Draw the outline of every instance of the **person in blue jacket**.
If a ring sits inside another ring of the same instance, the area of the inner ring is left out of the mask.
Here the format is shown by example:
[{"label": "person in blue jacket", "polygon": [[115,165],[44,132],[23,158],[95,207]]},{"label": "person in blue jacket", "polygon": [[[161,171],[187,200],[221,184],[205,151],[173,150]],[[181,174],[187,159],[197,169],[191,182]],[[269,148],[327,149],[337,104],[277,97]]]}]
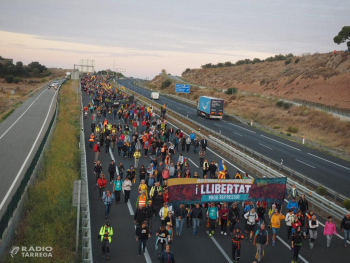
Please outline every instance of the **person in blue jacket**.
[{"label": "person in blue jacket", "polygon": [[174,255],[170,250],[170,245],[166,245],[166,248],[162,253],[160,257],[160,262],[163,263],[175,263],[175,259]]},{"label": "person in blue jacket", "polygon": [[288,209],[286,210],[293,210],[296,215],[297,212],[299,207],[298,205],[298,201],[297,203],[294,197],[291,198],[293,199],[289,201],[286,208]]}]

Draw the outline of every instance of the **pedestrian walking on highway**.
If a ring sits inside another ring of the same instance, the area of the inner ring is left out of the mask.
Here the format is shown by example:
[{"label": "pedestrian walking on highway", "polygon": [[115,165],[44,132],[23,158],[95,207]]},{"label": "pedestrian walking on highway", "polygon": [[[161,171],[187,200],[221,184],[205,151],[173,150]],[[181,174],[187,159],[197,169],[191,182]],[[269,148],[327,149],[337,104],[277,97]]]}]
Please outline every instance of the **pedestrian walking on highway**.
[{"label": "pedestrian walking on highway", "polygon": [[161,259],[161,252],[164,251],[165,247],[168,243],[170,240],[170,235],[168,231],[167,231],[165,226],[163,225],[161,225],[157,233],[156,234],[157,237],[156,242],[156,253],[158,249],[160,252],[158,258]]},{"label": "pedestrian walking on highway", "polygon": [[208,208],[207,213],[207,217],[209,221],[210,233],[209,235],[210,237],[215,234],[214,233],[216,224],[218,222],[219,216],[219,211],[217,207],[216,208],[215,203],[211,203],[211,204]]},{"label": "pedestrian walking on highway", "polygon": [[156,211],[155,206],[154,208],[152,200],[149,200],[147,205],[145,209],[146,217],[146,224],[150,232],[151,235],[153,231],[153,223]]},{"label": "pedestrian walking on highway", "polygon": [[199,149],[199,160],[200,162],[199,167],[203,167],[203,165],[205,157],[205,152],[202,148],[200,151]]},{"label": "pedestrian walking on highway", "polygon": [[113,234],[113,229],[110,225],[110,222],[108,222],[104,225],[106,226],[102,226],[99,233],[99,238],[101,238],[102,246],[102,257],[105,257],[107,261],[109,258],[108,253],[109,255],[110,250],[109,246],[107,245],[111,243]]},{"label": "pedestrian walking on highway", "polygon": [[331,216],[329,216],[327,222],[325,223],[324,230],[323,234],[326,236],[327,240],[327,250],[331,249],[330,248],[331,242],[333,235],[337,235],[336,227]]},{"label": "pedestrian walking on highway", "polygon": [[248,234],[249,234],[250,242],[252,242],[254,230],[255,230],[255,226],[258,221],[258,216],[256,212],[255,213],[255,208],[251,208],[251,210],[245,214],[244,213],[244,218],[247,220],[246,225],[246,229],[245,227],[246,233],[246,238],[248,238]]},{"label": "pedestrian walking on highway", "polygon": [[341,232],[344,232],[344,244],[346,248],[347,246],[347,242],[350,241],[350,214],[348,213],[347,213],[342,220],[340,226]]},{"label": "pedestrian walking on highway", "polygon": [[207,140],[206,137],[203,137],[202,141],[201,139],[201,146],[204,151],[206,151],[207,144]]},{"label": "pedestrian walking on highway", "polygon": [[100,144],[98,141],[94,146],[94,152],[95,156],[94,161],[95,163],[98,162],[99,157],[100,153]]},{"label": "pedestrian walking on highway", "polygon": [[287,227],[287,238],[288,242],[291,242],[291,239],[290,239],[292,232],[294,221],[294,213],[292,209],[286,214],[286,216],[285,220]]},{"label": "pedestrian walking on highway", "polygon": [[295,230],[294,234],[292,235],[292,239],[291,246],[293,253],[294,251],[293,256],[292,263],[297,263],[298,258],[300,251],[301,248],[303,243],[303,239],[306,239],[306,234],[301,232],[301,228],[299,225]]},{"label": "pedestrian walking on highway", "polygon": [[174,255],[170,250],[170,245],[166,245],[166,250],[162,252],[162,253],[160,257],[160,262],[163,263],[175,263],[175,259]]},{"label": "pedestrian walking on highway", "polygon": [[219,211],[220,220],[221,228],[221,234],[227,235],[227,224],[229,211],[228,206],[229,205],[225,202],[222,207]]},{"label": "pedestrian walking on highway", "polygon": [[[240,259],[241,243],[244,238],[241,231],[239,227],[238,226],[235,230],[234,234],[233,232],[232,243],[232,256],[234,263],[238,263]],[[236,250],[237,252],[237,260],[236,257]]]},{"label": "pedestrian walking on highway", "polygon": [[138,150],[140,149],[136,149],[136,150],[133,155],[134,159],[134,166],[136,170],[138,167],[139,162],[141,155],[140,151]]},{"label": "pedestrian walking on highway", "polygon": [[180,206],[175,210],[176,226],[176,235],[179,236],[181,235],[184,222],[186,219],[187,215],[187,211],[184,206],[184,204],[180,204]]},{"label": "pedestrian walking on highway", "polygon": [[268,244],[268,240],[269,240],[268,236],[268,232],[265,228],[265,224],[261,224],[259,229],[255,233],[253,245],[255,245],[257,246],[257,250],[255,258],[259,261],[257,262],[260,263],[263,257],[265,256],[264,249]]},{"label": "pedestrian walking on highway", "polygon": [[202,210],[199,203],[197,204],[196,204],[192,211],[192,215],[193,229],[193,235],[194,235],[199,232],[198,231],[201,219],[202,221],[203,219],[203,215]]},{"label": "pedestrian walking on highway", "polygon": [[99,160],[98,162],[97,160],[97,162],[94,167],[94,171],[96,180],[96,183],[100,177],[103,167],[102,169],[102,165]]},{"label": "pedestrian walking on highway", "polygon": [[278,209],[277,208],[271,218],[271,222],[273,238],[272,245],[275,246],[276,236],[278,233],[280,229],[281,223],[282,220],[286,218],[283,214],[279,213]]},{"label": "pedestrian walking on highway", "polygon": [[114,180],[113,190],[115,197],[116,203],[119,204],[120,202],[120,196],[122,189],[122,183],[123,183],[120,177],[121,176],[117,176],[117,178],[118,179]]},{"label": "pedestrian walking on highway", "polygon": [[316,215],[313,215],[310,221],[309,222],[309,226],[310,242],[310,249],[313,249],[314,245],[315,240],[316,242],[317,236],[317,229],[319,225],[319,223],[317,219],[316,220]]},{"label": "pedestrian walking on highway", "polygon": [[239,213],[240,211],[237,205],[237,203],[233,203],[229,210],[228,218],[230,226],[230,235],[232,236],[234,230],[235,224],[239,222]]},{"label": "pedestrian walking on highway", "polygon": [[296,199],[297,195],[298,197],[298,192],[296,187],[295,184],[293,184],[291,190],[290,188],[289,197],[287,198],[292,198]]},{"label": "pedestrian walking on highway", "polygon": [[125,203],[126,205],[129,199],[130,195],[130,194],[132,183],[129,178],[130,177],[126,177],[125,181],[123,183],[123,188],[125,197],[124,201],[125,199]]},{"label": "pedestrian walking on highway", "polygon": [[111,141],[109,136],[107,136],[105,140],[105,151],[106,155],[108,155],[110,147],[110,143]]},{"label": "pedestrian walking on highway", "polygon": [[106,175],[102,174],[101,175],[97,182],[97,186],[99,187],[99,198],[102,199],[102,194],[104,191],[105,187],[107,183],[106,178],[105,180],[105,176]]},{"label": "pedestrian walking on highway", "polygon": [[108,172],[110,176],[110,184],[112,184],[114,180],[114,177],[116,173],[116,168],[115,164],[113,160],[112,159],[108,169]]},{"label": "pedestrian walking on highway", "polygon": [[299,200],[298,205],[301,212],[303,213],[305,219],[306,215],[306,211],[307,212],[309,208],[308,205],[308,201],[306,199],[305,195],[303,194]]},{"label": "pedestrian walking on highway", "polygon": [[295,215],[296,214],[297,214],[299,206],[298,207],[298,202],[296,202],[295,197],[291,197],[293,198],[288,202],[286,209],[287,207],[288,210],[293,209]]},{"label": "pedestrian walking on highway", "polygon": [[152,237],[151,236],[149,230],[146,225],[146,222],[142,222],[142,226],[141,227],[137,229],[136,234],[136,241],[138,241],[138,255],[141,256],[141,248],[145,254],[146,245],[148,238]]},{"label": "pedestrian walking on highway", "polygon": [[108,190],[106,191],[108,192],[104,192],[102,199],[104,201],[105,209],[105,218],[107,219],[110,212],[110,208],[113,202],[114,198],[114,194],[112,193]]}]

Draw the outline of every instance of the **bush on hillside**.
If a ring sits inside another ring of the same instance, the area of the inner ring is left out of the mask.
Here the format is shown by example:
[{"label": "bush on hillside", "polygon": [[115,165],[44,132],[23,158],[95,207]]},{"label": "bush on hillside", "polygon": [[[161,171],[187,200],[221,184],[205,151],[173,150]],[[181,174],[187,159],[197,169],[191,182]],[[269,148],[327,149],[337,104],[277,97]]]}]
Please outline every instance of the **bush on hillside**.
[{"label": "bush on hillside", "polygon": [[161,89],[164,89],[170,86],[172,83],[169,79],[165,80],[164,80],[161,85]]},{"label": "bush on hillside", "polygon": [[301,59],[297,58],[294,63],[297,64],[300,60]]},{"label": "bush on hillside", "polygon": [[289,59],[285,61],[285,65],[287,65],[291,63],[292,62],[291,59]]},{"label": "bush on hillside", "polygon": [[285,102],[281,100],[279,101],[277,101],[276,104],[277,107],[281,107],[281,108],[283,107],[284,109],[288,109],[292,106],[294,105],[291,103]]},{"label": "bush on hillside", "polygon": [[13,82],[17,84],[18,83],[22,81],[21,78],[17,77],[14,77]]},{"label": "bush on hillside", "polygon": [[234,88],[229,88],[225,93],[229,95],[236,94],[238,92],[237,88],[233,87]]},{"label": "bush on hillside", "polygon": [[318,194],[324,196],[328,193],[327,192],[326,188],[320,185],[319,187],[318,185],[317,192]]},{"label": "bush on hillside", "polygon": [[348,200],[344,200],[343,203],[343,204],[346,209],[350,209],[350,199],[346,199]]},{"label": "bush on hillside", "polygon": [[287,128],[287,132],[294,133],[298,133],[298,128],[296,127],[290,126]]},{"label": "bush on hillside", "polygon": [[8,75],[5,77],[5,81],[8,83],[12,83],[14,80],[14,76],[12,75]]}]

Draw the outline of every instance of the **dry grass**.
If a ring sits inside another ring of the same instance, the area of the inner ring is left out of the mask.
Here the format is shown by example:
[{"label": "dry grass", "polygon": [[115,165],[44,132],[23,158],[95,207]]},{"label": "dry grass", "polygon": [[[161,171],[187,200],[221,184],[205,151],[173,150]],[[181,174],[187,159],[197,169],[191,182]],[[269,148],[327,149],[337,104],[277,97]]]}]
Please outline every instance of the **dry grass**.
[{"label": "dry grass", "polygon": [[[17,235],[14,244],[20,246],[49,246],[53,247],[53,256],[51,259],[45,258],[27,258],[25,262],[76,262],[76,255],[74,251],[75,245],[76,209],[72,207],[71,203],[72,195],[72,184],[73,180],[77,179],[80,171],[79,149],[77,148],[79,135],[79,104],[76,100],[76,96],[72,81],[68,81],[61,89],[60,94],[59,114],[49,150],[45,153],[44,166],[33,186],[29,187],[28,197],[25,203],[25,218],[22,223],[18,226]],[[23,258],[20,255],[13,258],[7,257],[5,262],[23,262]]]}]

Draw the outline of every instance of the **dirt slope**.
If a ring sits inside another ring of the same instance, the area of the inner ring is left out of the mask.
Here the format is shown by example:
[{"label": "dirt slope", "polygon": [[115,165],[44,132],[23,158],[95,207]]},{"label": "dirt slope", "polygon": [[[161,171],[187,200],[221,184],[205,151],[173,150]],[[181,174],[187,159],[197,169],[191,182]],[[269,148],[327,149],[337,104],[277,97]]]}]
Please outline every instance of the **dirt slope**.
[{"label": "dirt slope", "polygon": [[[285,65],[285,61],[268,62],[220,68],[198,69],[194,69],[184,73],[182,77],[191,83],[197,84],[208,87],[223,89],[234,87],[241,91],[252,92],[267,96],[270,96],[292,100],[296,98],[345,109],[350,109],[350,53],[338,52],[336,55],[332,53],[310,55],[292,58],[292,63]],[[294,62],[299,59],[298,63]]]}]

